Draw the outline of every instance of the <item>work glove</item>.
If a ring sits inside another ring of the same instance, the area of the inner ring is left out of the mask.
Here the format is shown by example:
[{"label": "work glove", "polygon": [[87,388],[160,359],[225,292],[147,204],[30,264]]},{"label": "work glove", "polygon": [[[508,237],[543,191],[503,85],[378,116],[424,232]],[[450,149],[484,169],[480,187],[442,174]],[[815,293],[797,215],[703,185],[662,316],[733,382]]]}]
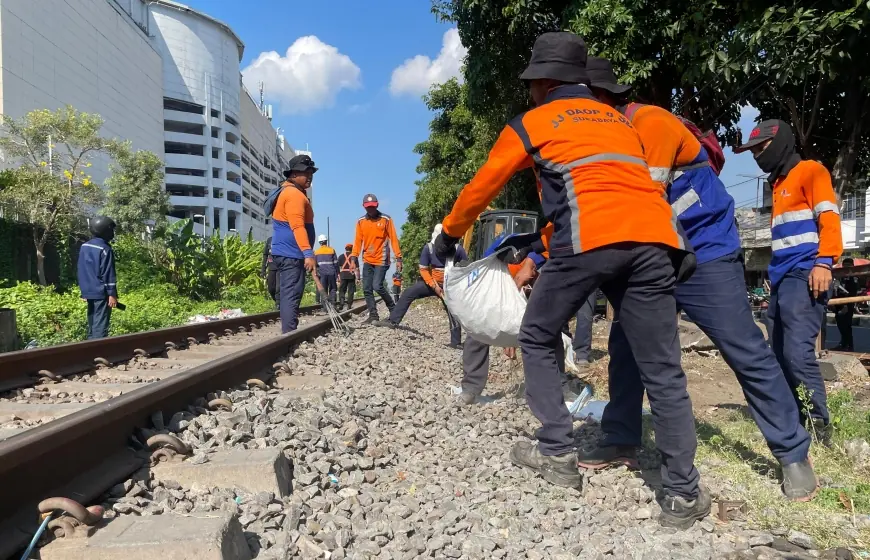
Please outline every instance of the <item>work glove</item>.
[{"label": "work glove", "polygon": [[436,238],[433,244],[433,251],[437,259],[442,262],[446,262],[448,258],[454,256],[456,251],[456,245],[460,238],[450,236],[442,232]]}]

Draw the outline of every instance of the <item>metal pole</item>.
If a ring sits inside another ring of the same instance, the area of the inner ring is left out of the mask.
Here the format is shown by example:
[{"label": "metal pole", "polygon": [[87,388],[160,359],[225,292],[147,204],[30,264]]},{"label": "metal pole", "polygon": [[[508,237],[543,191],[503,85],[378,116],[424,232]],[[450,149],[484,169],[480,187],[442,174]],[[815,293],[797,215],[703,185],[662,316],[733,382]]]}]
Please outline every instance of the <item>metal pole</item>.
[{"label": "metal pole", "polygon": [[50,134],[48,137],[48,159],[49,159],[48,163],[49,171],[50,175],[53,175],[53,161],[52,163],[53,156],[52,139]]},{"label": "metal pole", "polygon": [[330,227],[330,219],[331,218],[327,217],[327,242],[331,247]]}]

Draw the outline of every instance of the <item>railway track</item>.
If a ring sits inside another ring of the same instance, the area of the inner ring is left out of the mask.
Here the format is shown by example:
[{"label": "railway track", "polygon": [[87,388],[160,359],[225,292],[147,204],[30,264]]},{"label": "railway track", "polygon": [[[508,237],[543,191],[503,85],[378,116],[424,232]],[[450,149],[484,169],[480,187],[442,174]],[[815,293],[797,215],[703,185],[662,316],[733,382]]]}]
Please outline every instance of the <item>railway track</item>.
[{"label": "railway track", "polygon": [[[276,364],[295,345],[332,329],[329,318],[309,315],[321,306],[302,308],[303,315],[299,330],[281,336],[276,312],[0,355],[0,452],[0,536],[0,559],[9,558],[25,546],[38,527],[38,502],[49,497],[67,497],[81,503],[89,503],[148,462],[148,454],[130,442],[136,430],[150,426],[155,412],[161,412],[167,419],[200,398],[199,405],[226,406],[232,404],[215,397],[223,390],[244,383],[264,387]],[[343,314],[345,318],[365,310],[364,303]]]}]

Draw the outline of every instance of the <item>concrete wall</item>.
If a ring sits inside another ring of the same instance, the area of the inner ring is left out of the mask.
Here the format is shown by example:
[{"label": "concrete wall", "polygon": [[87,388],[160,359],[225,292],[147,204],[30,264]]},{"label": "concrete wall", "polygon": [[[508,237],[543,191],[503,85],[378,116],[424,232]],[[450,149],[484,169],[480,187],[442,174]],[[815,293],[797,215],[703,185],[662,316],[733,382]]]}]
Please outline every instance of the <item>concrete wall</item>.
[{"label": "concrete wall", "polygon": [[[55,110],[69,104],[81,111],[101,114],[105,122],[103,135],[131,140],[134,148],[150,150],[163,158],[161,58],[136,20],[124,8],[124,3],[142,20],[142,0],[0,0],[0,112],[17,118],[34,109]],[[108,158],[97,158],[91,171],[95,180],[101,182],[108,174]]]}]

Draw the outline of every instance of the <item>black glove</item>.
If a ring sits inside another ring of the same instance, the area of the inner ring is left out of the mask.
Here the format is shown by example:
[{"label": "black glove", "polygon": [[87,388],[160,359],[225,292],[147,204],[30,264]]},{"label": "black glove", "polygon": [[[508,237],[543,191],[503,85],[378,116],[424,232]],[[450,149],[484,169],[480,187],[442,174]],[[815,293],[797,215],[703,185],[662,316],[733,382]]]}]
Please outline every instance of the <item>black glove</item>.
[{"label": "black glove", "polygon": [[442,262],[446,262],[448,258],[455,256],[456,246],[460,238],[452,237],[442,232],[438,235],[433,243],[433,251],[436,258]]}]

